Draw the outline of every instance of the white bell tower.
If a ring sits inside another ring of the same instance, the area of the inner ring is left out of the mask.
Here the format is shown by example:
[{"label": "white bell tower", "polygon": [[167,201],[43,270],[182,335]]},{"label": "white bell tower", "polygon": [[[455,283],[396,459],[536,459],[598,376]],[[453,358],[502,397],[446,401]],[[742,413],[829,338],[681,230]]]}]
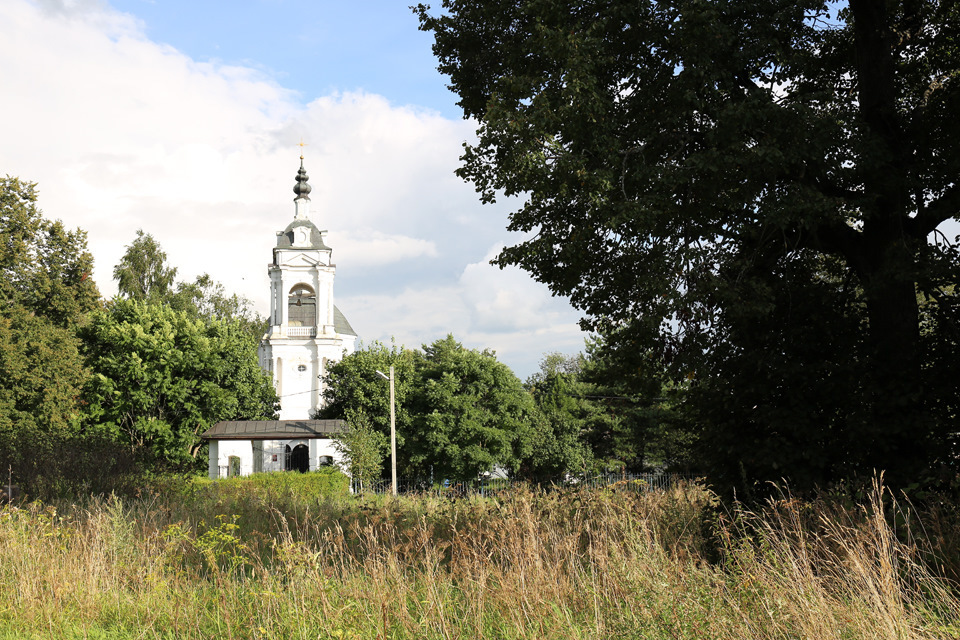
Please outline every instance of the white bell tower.
[{"label": "white bell tower", "polygon": [[259,350],[260,366],[272,374],[281,405],[279,420],[303,420],[312,418],[315,411],[322,406],[322,380],[327,362],[336,361],[355,350],[356,334],[334,303],[333,285],[336,267],[331,260],[332,249],[323,242],[323,233],[309,220],[310,186],[301,155],[301,165],[296,177],[294,219],[284,230],[277,233],[272,263],[267,266],[271,285],[270,327],[261,342]]}]

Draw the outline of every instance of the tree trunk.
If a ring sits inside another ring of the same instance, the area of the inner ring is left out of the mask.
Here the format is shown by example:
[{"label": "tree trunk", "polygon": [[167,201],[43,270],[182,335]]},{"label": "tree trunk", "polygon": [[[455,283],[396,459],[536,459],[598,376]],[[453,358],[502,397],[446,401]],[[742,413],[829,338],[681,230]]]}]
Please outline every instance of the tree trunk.
[{"label": "tree trunk", "polygon": [[901,485],[919,481],[935,455],[931,421],[925,405],[919,325],[919,311],[916,291],[918,245],[926,241],[922,234],[912,238],[907,227],[914,206],[907,186],[912,146],[898,110],[895,50],[897,40],[888,3],[875,0],[850,0],[854,22],[859,114],[867,143],[861,163],[865,199],[861,204],[863,228],[861,250],[855,263],[863,283],[869,323],[866,346],[865,396],[867,421],[858,450],[865,451],[862,472],[886,470],[891,481]]},{"label": "tree trunk", "polygon": [[893,482],[916,482],[928,467],[934,454],[930,419],[925,404],[922,377],[922,358],[919,328],[919,311],[914,278],[915,268],[913,254],[901,239],[887,244],[870,262],[869,272],[863,274],[869,326],[866,347],[866,427],[861,433],[862,443],[855,443],[865,454],[862,462],[866,473],[883,470]]}]

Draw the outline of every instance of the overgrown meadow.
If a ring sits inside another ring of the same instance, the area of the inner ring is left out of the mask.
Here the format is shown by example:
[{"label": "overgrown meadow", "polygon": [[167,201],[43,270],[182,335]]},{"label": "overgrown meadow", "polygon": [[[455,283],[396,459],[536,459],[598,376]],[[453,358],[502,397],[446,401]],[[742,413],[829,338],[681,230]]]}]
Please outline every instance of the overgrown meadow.
[{"label": "overgrown meadow", "polygon": [[344,482],[329,474],[281,474],[228,481],[169,480],[136,497],[92,499],[80,504],[29,503],[0,510],[0,638],[635,638],[639,639],[850,638],[960,638],[960,608],[954,583],[960,518],[934,501],[919,515],[879,487],[859,501],[837,495],[802,501],[785,494],[755,511],[722,507],[711,492],[693,483],[665,491],[642,491],[623,485],[601,490],[553,491],[519,488],[486,498],[403,497],[399,499],[347,496]]}]

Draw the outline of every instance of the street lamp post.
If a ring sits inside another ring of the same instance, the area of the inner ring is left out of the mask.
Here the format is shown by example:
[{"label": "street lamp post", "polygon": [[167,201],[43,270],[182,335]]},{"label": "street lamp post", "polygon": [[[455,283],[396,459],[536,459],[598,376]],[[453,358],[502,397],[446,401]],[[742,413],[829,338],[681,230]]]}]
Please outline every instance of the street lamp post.
[{"label": "street lamp post", "polygon": [[385,379],[389,380],[390,390],[390,428],[391,450],[391,479],[392,495],[397,497],[397,472],[396,449],[395,407],[394,365],[389,367],[389,377],[377,369],[376,373]]}]

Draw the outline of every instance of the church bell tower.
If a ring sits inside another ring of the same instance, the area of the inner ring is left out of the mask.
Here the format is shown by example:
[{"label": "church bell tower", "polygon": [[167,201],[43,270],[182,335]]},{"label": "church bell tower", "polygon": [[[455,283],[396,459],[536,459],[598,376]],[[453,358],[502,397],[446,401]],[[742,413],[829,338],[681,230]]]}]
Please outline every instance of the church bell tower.
[{"label": "church bell tower", "polygon": [[294,188],[294,220],[282,231],[277,232],[272,263],[268,265],[271,291],[269,329],[261,341],[259,355],[261,367],[271,373],[281,402],[279,420],[299,420],[312,418],[315,411],[322,406],[323,379],[327,363],[338,360],[355,350],[356,334],[341,312],[334,304],[334,279],[336,267],[332,260],[332,249],[324,243],[323,232],[309,219],[310,187],[302,157]]}]

